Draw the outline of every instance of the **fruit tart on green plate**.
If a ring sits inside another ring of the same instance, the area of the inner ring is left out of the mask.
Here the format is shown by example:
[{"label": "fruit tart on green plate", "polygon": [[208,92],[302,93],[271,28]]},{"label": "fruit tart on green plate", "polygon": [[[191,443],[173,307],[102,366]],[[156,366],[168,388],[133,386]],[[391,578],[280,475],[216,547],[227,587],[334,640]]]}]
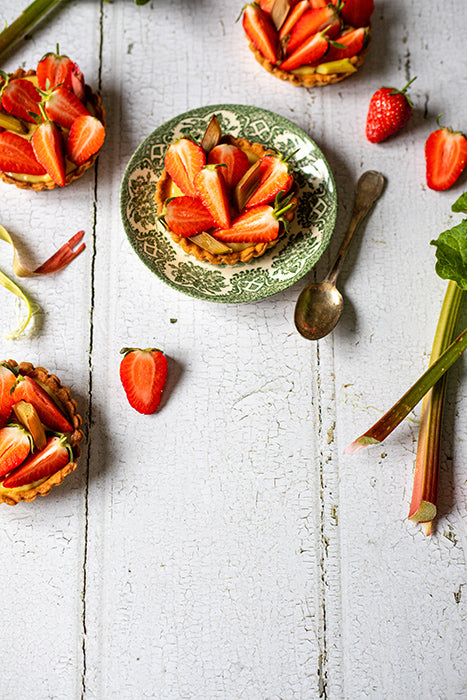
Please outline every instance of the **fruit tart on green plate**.
[{"label": "fruit tart on green plate", "polygon": [[371,35],[370,19],[374,8],[374,0],[261,0],[246,5],[243,11],[243,27],[249,41],[249,45],[257,61],[271,74],[294,85],[306,87],[323,86],[339,82],[354,74],[362,65],[369,46]]},{"label": "fruit tart on green plate", "polygon": [[24,71],[21,67],[11,75],[0,71],[0,180],[20,188],[41,191],[67,185],[84,174],[94,163],[105,137],[105,114],[100,97],[85,82],[79,67],[66,56],[49,53],[40,60],[35,70]]},{"label": "fruit tart on green plate", "polygon": [[262,255],[277,243],[293,219],[298,202],[298,187],[287,162],[279,153],[256,142],[222,133],[215,114],[208,124],[203,138],[199,143],[189,137],[183,137],[170,144],[164,158],[164,168],[157,182],[155,196],[158,215],[176,243],[188,254],[213,264],[232,264],[249,261]]},{"label": "fruit tart on green plate", "polygon": [[82,420],[70,391],[57,377],[41,367],[34,367],[31,363],[8,360],[0,364],[0,503],[15,505],[21,501],[33,501],[38,495],[46,496],[53,486],[61,484],[66,476],[76,468],[80,452],[79,444],[84,437],[81,428]]}]

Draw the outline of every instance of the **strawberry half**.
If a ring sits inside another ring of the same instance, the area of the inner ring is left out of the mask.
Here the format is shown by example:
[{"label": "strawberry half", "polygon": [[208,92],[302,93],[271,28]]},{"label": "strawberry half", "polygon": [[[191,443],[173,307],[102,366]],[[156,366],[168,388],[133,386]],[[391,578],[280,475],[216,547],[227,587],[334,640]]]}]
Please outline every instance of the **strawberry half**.
[{"label": "strawberry half", "polygon": [[177,236],[188,237],[207,230],[214,226],[214,221],[210,213],[199,199],[187,196],[173,198],[166,202],[162,219],[167,225]]},{"label": "strawberry half", "polygon": [[18,425],[11,425],[0,429],[0,478],[17,467],[26,459],[31,449],[31,439],[28,432],[23,428]]},{"label": "strawberry half", "polygon": [[48,119],[39,125],[32,136],[31,143],[35,156],[38,161],[45,169],[54,182],[60,186],[65,186],[66,182],[66,178],[63,137],[59,128],[56,123]]},{"label": "strawberry half", "polygon": [[35,119],[30,113],[38,114],[41,97],[38,91],[30,80],[18,78],[19,79],[7,80],[6,85],[2,88],[1,105],[8,113],[25,120],[34,123]]},{"label": "strawberry half", "polygon": [[212,233],[218,239],[226,243],[253,243],[268,242],[276,239],[279,234],[281,223],[286,224],[283,214],[293,206],[289,201],[290,197],[279,202],[277,197],[274,206],[266,205],[259,205],[248,210],[232,221],[231,226],[227,229],[218,229]]},{"label": "strawberry half", "polygon": [[66,436],[51,436],[47,441],[46,446],[40,451],[31,455],[4,480],[2,486],[5,488],[15,488],[25,485],[52,475],[72,461],[73,457],[70,444],[68,442]]},{"label": "strawberry half", "polygon": [[262,204],[266,204],[274,201],[277,195],[281,192],[285,194],[289,191],[293,183],[293,177],[289,171],[289,166],[280,156],[270,155],[265,155],[260,160],[260,166],[259,171],[260,179],[258,187],[245,205],[247,209]]},{"label": "strawberry half", "polygon": [[81,115],[72,123],[68,137],[66,148],[67,155],[70,160],[77,165],[81,165],[87,161],[90,157],[99,151],[103,144],[105,139],[105,129],[102,123],[96,117],[89,115]]},{"label": "strawberry half", "polygon": [[331,44],[325,58],[326,62],[331,61],[340,60],[346,58],[350,58],[358,54],[364,46],[368,35],[368,28],[361,27],[347,32],[337,37],[335,41],[338,44],[344,47],[343,49],[331,43]]},{"label": "strawberry half", "polygon": [[[342,18],[345,24],[354,28],[366,27],[369,25],[374,8],[374,0],[345,0],[341,13]],[[340,0],[332,0],[333,4],[337,4]]]},{"label": "strawberry half", "polygon": [[39,62],[36,69],[36,75],[40,89],[48,91],[60,85],[74,92],[79,99],[83,101],[85,94],[85,87],[83,75],[77,64],[72,61],[68,56],[58,54],[58,46],[56,53],[49,51]]},{"label": "strawberry half", "polygon": [[293,28],[288,42],[286,48],[287,55],[290,56],[303,45],[306,40],[312,36],[327,29],[327,34],[328,38],[332,38],[340,32],[341,24],[338,11],[334,6],[329,5],[324,8],[316,9],[310,9],[302,15]]},{"label": "strawberry half", "polygon": [[8,366],[1,362],[0,367],[0,429],[6,425],[11,414],[12,408],[14,401],[11,396],[11,392],[16,382],[16,375]]},{"label": "strawberry half", "polygon": [[230,224],[230,220],[229,203],[225,181],[219,170],[225,166],[212,164],[206,166],[199,171],[194,180],[195,189],[200,199],[211,215],[216,225],[222,228],[228,228]]},{"label": "strawberry half", "polygon": [[44,107],[46,115],[61,126],[69,130],[73,123],[79,116],[86,115],[90,115],[89,111],[77,96],[70,90],[64,87],[57,87],[47,94],[44,100]]},{"label": "strawberry half", "polygon": [[280,64],[280,69],[287,71],[295,70],[303,65],[317,63],[324,55],[330,45],[325,33],[320,32],[309,37],[291,54],[287,57],[285,61]]},{"label": "strawberry half", "polygon": [[221,168],[220,172],[224,179],[228,190],[232,191],[243,176],[248,170],[250,166],[250,162],[246,153],[236,146],[231,144],[219,144],[212,149],[208,155],[208,164],[222,164],[226,166]]},{"label": "strawberry half", "polygon": [[250,40],[265,58],[272,64],[276,63],[278,59],[278,51],[279,47],[278,34],[269,14],[263,11],[261,7],[255,3],[251,3],[246,6],[243,14],[243,18],[242,22],[244,30]]},{"label": "strawberry half", "polygon": [[466,166],[467,160],[467,139],[465,135],[460,132],[453,132],[451,128],[443,127],[430,134],[425,145],[426,171],[426,180],[429,188],[438,191],[448,190],[458,179]]},{"label": "strawberry half", "polygon": [[[279,38],[282,42],[289,35],[298,21],[307,11],[311,9],[311,5],[310,0],[300,0],[290,11],[279,32]],[[323,0],[323,7],[326,6],[325,0]]]},{"label": "strawberry half", "polygon": [[131,406],[138,412],[146,415],[154,413],[159,405],[167,377],[167,359],[162,352],[154,348],[144,350],[136,348],[122,348],[121,353],[125,355],[120,364],[120,378],[128,400]]},{"label": "strawberry half", "polygon": [[183,193],[196,198],[197,194],[194,184],[194,180],[199,171],[203,168],[206,162],[206,155],[203,149],[197,144],[191,140],[183,137],[168,147],[164,161],[165,167],[171,178]]},{"label": "strawberry half", "polygon": [[0,170],[13,173],[21,173],[33,175],[43,175],[47,172],[37,160],[31,145],[25,138],[11,132],[5,131],[0,134]]},{"label": "strawberry half", "polygon": [[14,388],[11,394],[12,400],[12,404],[22,400],[32,404],[36,410],[43,424],[47,427],[53,430],[64,433],[69,433],[73,431],[73,427],[61,411],[55,402],[47,392],[31,377],[19,375],[16,380]]}]

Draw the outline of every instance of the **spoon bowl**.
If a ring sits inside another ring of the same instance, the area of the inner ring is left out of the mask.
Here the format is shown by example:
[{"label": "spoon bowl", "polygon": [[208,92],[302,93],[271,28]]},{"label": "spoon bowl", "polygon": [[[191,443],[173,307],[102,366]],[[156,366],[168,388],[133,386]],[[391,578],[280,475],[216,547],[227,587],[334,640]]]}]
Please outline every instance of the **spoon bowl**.
[{"label": "spoon bowl", "polygon": [[302,336],[310,340],[318,340],[331,332],[339,321],[343,307],[343,299],[335,284],[343,261],[353,236],[361,223],[383,191],[385,181],[383,175],[375,171],[368,171],[362,174],[357,184],[356,194],[350,223],[346,234],[338,252],[336,259],[328,274],[322,282],[311,284],[301,291],[297,301],[295,311],[295,324],[297,329]]}]

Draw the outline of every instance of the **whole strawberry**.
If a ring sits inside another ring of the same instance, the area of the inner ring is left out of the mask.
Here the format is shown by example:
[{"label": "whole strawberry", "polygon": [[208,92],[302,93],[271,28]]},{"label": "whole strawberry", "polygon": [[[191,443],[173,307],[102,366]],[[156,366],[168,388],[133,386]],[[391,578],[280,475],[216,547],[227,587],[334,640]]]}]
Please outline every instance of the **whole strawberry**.
[{"label": "whole strawberry", "polygon": [[412,114],[412,104],[406,94],[406,90],[415,79],[414,77],[401,91],[394,88],[384,87],[375,92],[370,101],[369,106],[366,124],[366,138],[372,143],[380,143],[396,133],[406,125]]}]

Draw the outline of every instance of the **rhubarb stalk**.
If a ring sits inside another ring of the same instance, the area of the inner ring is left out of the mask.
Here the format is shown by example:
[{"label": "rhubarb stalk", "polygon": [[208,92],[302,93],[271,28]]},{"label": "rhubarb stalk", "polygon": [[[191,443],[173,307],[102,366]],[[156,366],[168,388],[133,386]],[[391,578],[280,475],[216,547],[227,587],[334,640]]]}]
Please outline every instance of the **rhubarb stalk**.
[{"label": "rhubarb stalk", "polygon": [[0,34],[0,56],[9,49],[27,33],[56,5],[60,3],[64,4],[65,0],[33,0],[33,2],[23,11],[21,15],[3,30]]}]

